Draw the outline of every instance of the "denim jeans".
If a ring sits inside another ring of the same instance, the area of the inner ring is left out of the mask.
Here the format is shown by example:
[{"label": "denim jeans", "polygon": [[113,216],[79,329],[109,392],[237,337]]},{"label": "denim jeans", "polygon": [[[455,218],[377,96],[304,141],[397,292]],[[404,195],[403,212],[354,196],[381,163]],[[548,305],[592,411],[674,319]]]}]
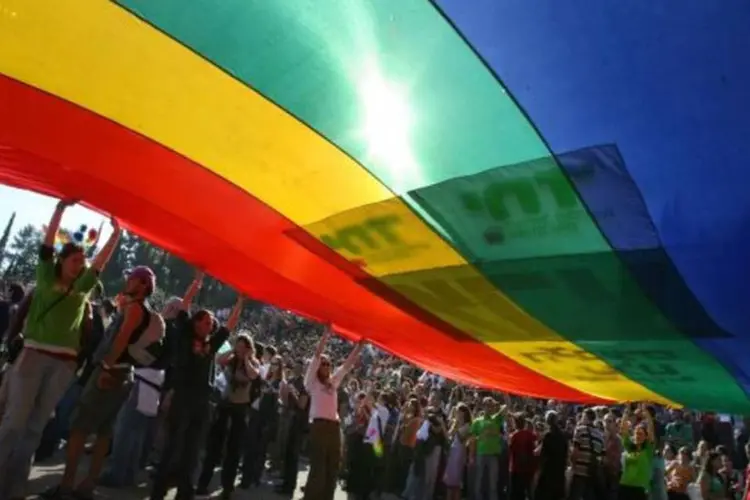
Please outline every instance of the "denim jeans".
[{"label": "denim jeans", "polygon": [[114,487],[124,487],[134,485],[141,467],[146,442],[151,426],[155,423],[155,418],[145,415],[137,410],[138,396],[138,390],[132,390],[128,399],[120,411],[114,429],[112,453],[108,459],[101,483]]},{"label": "denim jeans", "polygon": [[8,384],[7,403],[0,427],[0,484],[4,488],[0,493],[0,499],[19,497],[24,497],[33,455],[39,444],[45,427],[57,405],[68,388],[74,376],[75,368],[75,360],[68,361],[26,348],[6,375]]},{"label": "denim jeans", "polygon": [[[477,455],[476,459],[475,472],[474,499],[478,500],[489,499],[494,500],[498,498],[499,466],[499,456],[495,455]],[[487,487],[487,496],[482,495],[485,483]]]}]

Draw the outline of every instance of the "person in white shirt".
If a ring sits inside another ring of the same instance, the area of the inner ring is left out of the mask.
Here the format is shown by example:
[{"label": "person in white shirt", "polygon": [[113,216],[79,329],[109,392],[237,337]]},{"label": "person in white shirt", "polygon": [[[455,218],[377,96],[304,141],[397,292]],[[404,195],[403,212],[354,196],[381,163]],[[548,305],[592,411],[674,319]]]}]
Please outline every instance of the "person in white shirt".
[{"label": "person in white shirt", "polygon": [[332,333],[327,329],[322,336],[305,376],[305,386],[310,396],[310,418],[312,423],[310,430],[310,469],[304,495],[305,500],[333,500],[335,491],[341,456],[341,439],[338,409],[338,389],[344,378],[354,365],[364,346],[364,341],[360,341],[350,354],[342,366],[332,372],[331,360],[322,353]]}]

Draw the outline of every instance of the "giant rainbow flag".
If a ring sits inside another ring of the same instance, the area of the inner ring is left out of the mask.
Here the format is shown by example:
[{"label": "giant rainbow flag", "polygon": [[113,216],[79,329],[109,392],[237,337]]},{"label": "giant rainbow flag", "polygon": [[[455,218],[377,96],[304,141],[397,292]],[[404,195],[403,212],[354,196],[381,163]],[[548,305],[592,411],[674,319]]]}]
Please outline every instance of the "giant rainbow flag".
[{"label": "giant rainbow flag", "polygon": [[750,195],[750,4],[745,0],[99,0],[0,0],[0,182],[49,194],[81,198],[90,206],[116,215],[129,228],[254,297],[334,325],[345,337],[364,338],[425,368],[462,381],[532,396],[590,402],[644,400],[702,409],[750,413]]}]

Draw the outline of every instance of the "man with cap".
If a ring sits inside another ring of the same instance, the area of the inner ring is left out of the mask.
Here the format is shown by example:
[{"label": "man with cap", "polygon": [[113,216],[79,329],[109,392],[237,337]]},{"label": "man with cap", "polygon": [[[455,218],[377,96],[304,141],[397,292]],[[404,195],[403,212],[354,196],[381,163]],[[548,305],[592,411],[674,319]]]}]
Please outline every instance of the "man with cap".
[{"label": "man with cap", "polygon": [[[128,397],[133,383],[133,370],[138,363],[129,354],[128,346],[140,337],[152,321],[159,321],[163,332],[163,319],[148,308],[146,301],[156,287],[155,273],[148,267],[140,266],[128,271],[119,313],[109,326],[94,356],[96,367],[87,381],[71,420],[70,436],[67,447],[65,471],[60,485],[46,492],[43,496],[54,498],[78,497],[91,498],[96,483],[101,473],[104,461],[109,450],[114,425],[119,411]],[[75,489],[74,485],[78,464],[83,453],[86,439],[91,433],[96,435],[88,476]]]}]

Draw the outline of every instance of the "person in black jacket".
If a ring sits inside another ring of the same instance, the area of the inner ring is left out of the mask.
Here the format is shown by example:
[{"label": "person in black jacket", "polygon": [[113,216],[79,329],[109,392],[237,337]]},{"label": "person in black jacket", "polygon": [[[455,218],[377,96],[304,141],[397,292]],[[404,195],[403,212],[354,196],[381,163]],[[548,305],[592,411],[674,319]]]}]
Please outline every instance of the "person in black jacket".
[{"label": "person in black jacket", "polygon": [[[189,499],[194,497],[193,473],[196,468],[207,424],[210,420],[210,400],[214,389],[215,359],[217,353],[239,321],[243,300],[239,298],[225,326],[218,326],[213,314],[206,310],[200,310],[189,316],[187,311],[200,286],[203,273],[199,273],[183,299],[183,310],[176,315],[174,327],[179,334],[173,346],[174,364],[171,377],[172,395],[167,417],[167,433],[165,446],[152,487],[150,499],[162,500],[167,494],[172,476],[177,480],[177,499]],[[176,471],[171,465],[176,461]]]}]

